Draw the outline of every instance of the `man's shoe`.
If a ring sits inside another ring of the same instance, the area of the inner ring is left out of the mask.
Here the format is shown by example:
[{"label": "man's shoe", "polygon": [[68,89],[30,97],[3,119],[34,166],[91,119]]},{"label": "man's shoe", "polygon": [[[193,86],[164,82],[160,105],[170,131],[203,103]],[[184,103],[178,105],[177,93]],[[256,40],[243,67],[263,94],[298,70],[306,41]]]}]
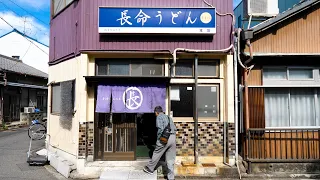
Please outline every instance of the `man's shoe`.
[{"label": "man's shoe", "polygon": [[153,173],[146,165],[143,169],[144,172],[149,174],[152,175]]}]

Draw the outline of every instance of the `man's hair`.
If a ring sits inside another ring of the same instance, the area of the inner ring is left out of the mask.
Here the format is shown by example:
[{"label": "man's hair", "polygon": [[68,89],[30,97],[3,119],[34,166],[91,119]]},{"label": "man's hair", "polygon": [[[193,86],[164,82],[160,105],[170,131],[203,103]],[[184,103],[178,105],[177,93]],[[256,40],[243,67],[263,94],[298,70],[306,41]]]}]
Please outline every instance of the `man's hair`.
[{"label": "man's hair", "polygon": [[156,106],[154,110],[154,112],[160,113],[164,111],[163,110],[161,106]]}]

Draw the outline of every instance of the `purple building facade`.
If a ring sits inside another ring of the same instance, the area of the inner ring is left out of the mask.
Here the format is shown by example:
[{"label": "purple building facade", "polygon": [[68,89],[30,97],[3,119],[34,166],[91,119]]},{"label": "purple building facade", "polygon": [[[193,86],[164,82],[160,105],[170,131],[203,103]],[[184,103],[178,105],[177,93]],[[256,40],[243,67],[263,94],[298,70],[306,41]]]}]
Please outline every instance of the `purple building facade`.
[{"label": "purple building facade", "polygon": [[[79,54],[82,51],[110,51],[115,50],[158,51],[172,51],[176,48],[203,49],[223,49],[229,47],[232,42],[232,17],[230,16],[225,17],[217,16],[217,33],[212,37],[192,37],[188,36],[180,37],[164,36],[160,38],[158,37],[143,37],[143,38],[134,36],[126,37],[119,37],[113,38],[109,36],[101,37],[98,31],[98,7],[163,7],[174,8],[187,7],[198,8],[202,7],[209,8],[202,0],[164,0],[160,1],[156,0],[135,0],[131,1],[121,0],[101,0],[87,1],[79,0],[81,1],[76,1],[71,4],[51,20],[50,31],[50,63],[53,64]],[[208,0],[216,9],[219,13],[233,12],[232,6],[233,2],[230,0]]]},{"label": "purple building facade", "polygon": [[[76,164],[79,173],[88,174],[88,170],[97,172],[101,171],[101,167],[122,166],[113,161],[130,161],[132,166],[139,166],[139,162],[147,160],[150,156],[156,141],[156,122],[152,109],[158,105],[162,105],[166,114],[172,118],[177,128],[177,174],[185,175],[185,171],[180,171],[185,163],[211,164],[234,163],[236,154],[235,147],[234,102],[234,73],[232,49],[233,23],[232,12],[232,0],[130,0],[79,0],[75,1],[55,0],[52,4],[52,18],[50,26],[49,97],[49,117],[48,130],[54,147],[49,148],[61,157]],[[59,2],[65,2],[63,7],[59,7]],[[209,164],[206,168],[213,167]]]}]

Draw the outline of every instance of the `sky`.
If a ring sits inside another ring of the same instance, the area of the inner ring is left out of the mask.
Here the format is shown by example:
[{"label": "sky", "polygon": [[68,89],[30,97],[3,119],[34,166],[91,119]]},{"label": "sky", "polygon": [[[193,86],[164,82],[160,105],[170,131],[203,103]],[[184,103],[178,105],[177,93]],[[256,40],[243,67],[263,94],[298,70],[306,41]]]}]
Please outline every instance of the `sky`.
[{"label": "sky", "polygon": [[[50,0],[0,0],[0,17],[4,19],[16,29],[37,40],[38,41],[47,45],[49,44],[49,33],[50,11]],[[2,20],[0,18],[0,35],[2,35],[12,31],[12,27],[8,25]]]},{"label": "sky", "polygon": [[[49,44],[49,33],[50,11],[50,0],[0,0],[0,16],[13,26],[15,28],[38,41],[47,45]],[[12,30],[13,29],[2,20],[0,18],[0,36]],[[233,7],[236,7],[241,0],[233,0]]]}]

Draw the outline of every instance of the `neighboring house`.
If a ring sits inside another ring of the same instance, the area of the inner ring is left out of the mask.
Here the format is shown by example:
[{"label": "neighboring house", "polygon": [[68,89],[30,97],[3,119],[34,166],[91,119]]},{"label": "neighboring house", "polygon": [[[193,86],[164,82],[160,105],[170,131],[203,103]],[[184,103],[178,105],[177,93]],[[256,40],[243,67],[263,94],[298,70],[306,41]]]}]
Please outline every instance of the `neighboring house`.
[{"label": "neighboring house", "polygon": [[[246,17],[244,17],[244,5],[242,0],[234,10],[234,15],[236,19],[236,23],[235,27],[238,28],[242,28],[247,29],[248,25],[248,18]],[[278,0],[278,4],[279,12],[281,13],[291,8],[296,4],[300,2],[302,0]],[[266,18],[254,18],[253,16],[250,26],[250,28],[266,20]]]},{"label": "neighboring house", "polygon": [[26,115],[24,112],[24,107],[35,107],[40,109],[42,116],[46,116],[47,106],[47,88],[48,76],[47,74],[28,65],[24,63],[20,60],[2,55],[0,55],[0,117],[0,123],[9,123],[19,121],[25,121]]},{"label": "neighboring house", "polygon": [[[320,64],[319,60],[320,56],[320,38],[319,34],[320,24],[319,20],[320,14],[320,0],[309,0],[298,4],[293,8],[253,28],[254,37],[251,40],[254,58],[252,63],[256,66],[250,71],[248,79],[245,71],[241,76],[243,80],[242,86],[248,85],[248,90],[244,89],[243,105],[244,111],[244,117],[240,124],[244,124],[242,137],[246,137],[243,148],[244,159],[249,162],[249,171],[254,170],[250,164],[253,163],[286,163],[290,162],[301,163],[320,163],[320,97]],[[313,167],[305,168],[299,168],[299,164],[295,164],[296,173],[303,171],[312,171]],[[248,55],[248,49],[244,50]]]},{"label": "neighboring house", "polygon": [[[177,128],[177,167],[184,168],[181,163],[193,164],[195,160],[207,168],[214,168],[224,162],[234,166],[236,153],[235,144],[234,101],[234,74],[232,49],[233,45],[232,37],[233,29],[231,15],[221,16],[213,8],[198,0],[136,0],[132,1],[120,0],[115,1],[103,0],[79,0],[75,1],[53,0],[52,14],[50,30],[49,94],[48,131],[51,138],[50,151],[76,165],[80,174],[97,173],[104,167],[134,167],[146,162],[155,143],[157,129],[153,108],[158,105],[163,106],[166,114],[172,116]],[[232,0],[208,0],[221,13],[232,13]],[[178,172],[186,176],[187,169]],[[218,171],[200,171],[215,174]],[[198,130],[198,140],[194,135]],[[182,48],[176,53],[175,48]],[[172,54],[178,55],[176,60]],[[131,161],[122,163],[117,161]]]},{"label": "neighboring house", "polygon": [[20,59],[26,64],[35,68],[43,72],[48,73],[49,48],[48,46],[30,37],[15,29],[8,33],[1,36],[0,37],[0,54],[10,57],[14,57]]}]

